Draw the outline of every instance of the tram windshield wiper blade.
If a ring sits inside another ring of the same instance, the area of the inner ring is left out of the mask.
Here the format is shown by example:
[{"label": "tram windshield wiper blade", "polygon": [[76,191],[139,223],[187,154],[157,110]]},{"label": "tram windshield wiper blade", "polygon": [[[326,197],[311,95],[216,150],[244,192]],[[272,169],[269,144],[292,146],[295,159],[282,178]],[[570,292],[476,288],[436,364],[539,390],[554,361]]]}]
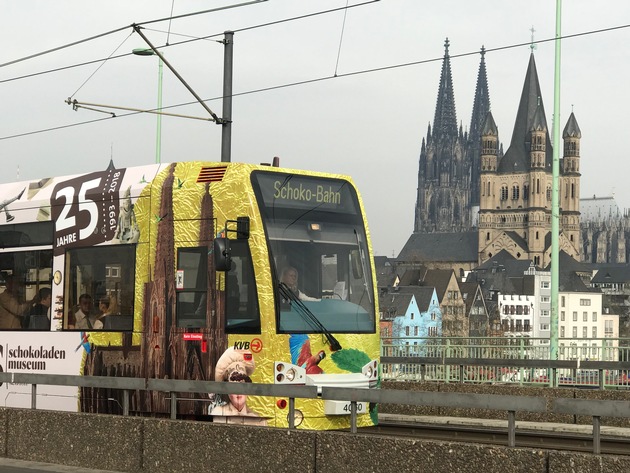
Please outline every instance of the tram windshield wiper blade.
[{"label": "tram windshield wiper blade", "polygon": [[366,259],[361,243],[361,238],[355,227],[354,232],[357,244],[359,255],[361,260],[361,264],[363,273],[363,284],[370,303],[372,303],[372,299],[368,285],[367,276],[366,278],[367,270]]},{"label": "tram windshield wiper blade", "polygon": [[329,342],[332,351],[338,351],[342,349],[342,347],[339,342],[331,333],[305,305],[285,283],[281,282],[279,284],[280,295],[291,302],[296,311],[313,329],[321,331]]}]

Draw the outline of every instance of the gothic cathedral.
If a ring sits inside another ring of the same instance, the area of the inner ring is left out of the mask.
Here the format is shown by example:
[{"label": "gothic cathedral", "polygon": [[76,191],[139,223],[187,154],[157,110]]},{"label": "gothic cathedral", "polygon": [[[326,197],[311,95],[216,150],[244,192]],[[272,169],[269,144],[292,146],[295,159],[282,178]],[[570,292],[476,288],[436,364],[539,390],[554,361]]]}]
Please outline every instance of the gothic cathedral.
[{"label": "gothic cathedral", "polygon": [[[482,48],[470,129],[466,134],[457,126],[447,39],[434,121],[422,143],[419,163],[418,186],[414,233],[450,233],[478,230],[478,265],[504,249],[517,259],[532,260],[537,266],[544,267],[550,263],[551,246],[552,150],[533,51],[530,58],[510,145],[504,155],[499,141],[498,130],[491,113],[484,53]],[[564,151],[559,163],[560,249],[580,261],[580,146],[581,132],[572,112],[563,131]]]}]

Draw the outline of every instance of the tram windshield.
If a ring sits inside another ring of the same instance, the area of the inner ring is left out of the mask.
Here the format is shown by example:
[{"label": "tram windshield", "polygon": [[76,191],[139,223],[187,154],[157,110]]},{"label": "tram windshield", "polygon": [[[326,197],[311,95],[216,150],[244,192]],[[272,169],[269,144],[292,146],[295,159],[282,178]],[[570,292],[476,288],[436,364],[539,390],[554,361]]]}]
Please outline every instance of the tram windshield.
[{"label": "tram windshield", "polygon": [[[375,329],[375,309],[370,259],[363,219],[355,190],[347,181],[289,174],[258,172],[252,174],[252,182],[259,201],[270,248],[271,261],[277,285],[278,331],[282,333],[373,333]],[[291,290],[300,303],[282,294],[280,283],[287,289]],[[305,307],[314,317],[304,314]]]}]

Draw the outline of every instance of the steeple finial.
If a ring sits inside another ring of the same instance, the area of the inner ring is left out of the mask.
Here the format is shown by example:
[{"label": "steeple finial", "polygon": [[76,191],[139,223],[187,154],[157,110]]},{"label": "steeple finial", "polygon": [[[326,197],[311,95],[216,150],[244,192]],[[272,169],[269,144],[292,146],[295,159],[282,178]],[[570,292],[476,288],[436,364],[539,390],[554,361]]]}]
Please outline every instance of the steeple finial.
[{"label": "steeple finial", "polygon": [[532,27],[530,29],[531,34],[531,38],[530,49],[532,53],[533,53],[536,48],[536,45],[534,41],[534,34],[536,30],[535,31],[533,24]]},{"label": "steeple finial", "polygon": [[433,123],[433,132],[435,136],[447,135],[456,138],[458,132],[453,91],[450,61],[448,50],[450,44],[447,37],[444,43],[445,48],[445,52],[443,60],[435,116]]},{"label": "steeple finial", "polygon": [[480,52],[482,59],[482,61],[485,57],[485,51],[486,53],[485,47],[486,46],[482,45]]}]

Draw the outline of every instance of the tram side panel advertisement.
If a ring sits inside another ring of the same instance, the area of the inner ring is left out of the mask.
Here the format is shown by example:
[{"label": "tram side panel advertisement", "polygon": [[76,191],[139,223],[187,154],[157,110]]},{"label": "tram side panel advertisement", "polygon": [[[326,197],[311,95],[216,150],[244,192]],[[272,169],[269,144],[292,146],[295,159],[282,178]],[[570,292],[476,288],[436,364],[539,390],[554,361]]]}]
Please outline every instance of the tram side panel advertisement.
[{"label": "tram side panel advertisement", "polygon": [[[65,178],[47,178],[36,181],[20,183],[20,190],[13,186],[5,192],[3,185],[2,194],[13,196],[0,201],[1,210],[7,215],[6,222],[15,225],[52,221],[55,229],[52,244],[54,251],[52,268],[45,273],[50,278],[48,282],[41,280],[37,284],[50,285],[52,290],[49,331],[0,331],[0,370],[5,372],[79,375],[83,373],[83,364],[92,347],[89,333],[82,331],[62,331],[62,321],[67,308],[64,302],[64,253],[67,248],[98,245],[105,243],[128,243],[137,241],[139,233],[130,196],[131,181],[123,182],[126,177],[133,177],[134,181],[144,180],[144,174],[135,177],[135,173],[147,173],[147,167],[134,168],[128,176],[125,169],[117,169],[112,164],[104,171]],[[41,385],[37,391],[37,408],[76,411],[80,394],[77,387]],[[31,385],[1,383],[0,388],[0,405],[26,408],[31,406]],[[19,248],[5,248],[5,251],[18,255],[23,254]],[[30,292],[36,291],[35,286],[31,284]]]}]

